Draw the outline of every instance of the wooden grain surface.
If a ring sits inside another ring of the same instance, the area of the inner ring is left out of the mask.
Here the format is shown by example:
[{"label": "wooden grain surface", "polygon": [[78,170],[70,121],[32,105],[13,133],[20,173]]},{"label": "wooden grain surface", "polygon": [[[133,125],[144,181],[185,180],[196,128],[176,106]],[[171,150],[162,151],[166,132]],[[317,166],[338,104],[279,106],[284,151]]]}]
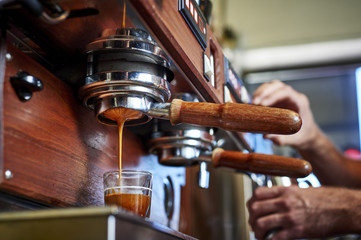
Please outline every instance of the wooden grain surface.
[{"label": "wooden grain surface", "polygon": [[215,167],[226,167],[241,171],[246,171],[260,174],[281,176],[285,176],[295,178],[302,178],[308,176],[312,172],[312,168],[309,162],[302,159],[280,156],[266,154],[254,153],[244,153],[236,151],[225,151],[222,149],[218,148],[213,151],[212,162]]},{"label": "wooden grain surface", "polygon": [[[0,190],[54,206],[80,206],[103,205],[103,195],[102,176],[104,172],[118,169],[118,132],[116,127],[108,127],[97,122],[92,112],[81,106],[76,96],[76,91],[50,73],[30,58],[10,45],[7,50],[12,56],[12,61],[6,63],[6,71],[3,85],[2,100],[3,114],[2,119],[3,129],[0,135],[4,138],[3,147],[4,151],[0,162],[2,167],[1,172]],[[160,223],[178,228],[180,201],[180,188],[184,183],[184,168],[172,168],[160,165],[156,157],[148,154],[142,138],[128,129],[125,129],[123,143],[123,165],[125,169],[135,169],[152,171],[154,179],[151,218]],[[28,102],[21,102],[17,97],[9,81],[10,77],[16,75],[21,69],[42,80],[44,85],[44,91],[36,92]],[[168,219],[165,213],[163,201],[164,197],[163,179],[169,176],[172,179],[176,196],[174,214],[172,219]],[[4,179],[4,173],[8,169],[14,176],[10,179]]]},{"label": "wooden grain surface", "polygon": [[273,134],[292,134],[297,132],[300,128],[302,124],[300,116],[295,112],[285,109],[266,107],[247,104],[229,103],[221,104],[207,103],[185,102],[175,98],[172,102],[170,112],[170,120],[172,124],[187,123],[201,125],[211,127],[216,127],[231,131],[262,133]]},{"label": "wooden grain surface", "polygon": [[[7,63],[3,87],[3,132],[4,144],[3,171],[10,170],[13,174],[13,178],[9,180],[4,179],[0,188],[41,201],[56,205],[67,205],[102,204],[102,173],[117,166],[116,158],[117,140],[115,131],[96,122],[92,113],[81,106],[76,98],[73,90],[24,54],[9,46],[8,51],[12,56],[12,61]],[[25,71],[43,81],[44,90],[34,93],[33,97],[27,102],[21,102],[17,97],[9,81],[10,77],[14,76],[20,71]]]}]

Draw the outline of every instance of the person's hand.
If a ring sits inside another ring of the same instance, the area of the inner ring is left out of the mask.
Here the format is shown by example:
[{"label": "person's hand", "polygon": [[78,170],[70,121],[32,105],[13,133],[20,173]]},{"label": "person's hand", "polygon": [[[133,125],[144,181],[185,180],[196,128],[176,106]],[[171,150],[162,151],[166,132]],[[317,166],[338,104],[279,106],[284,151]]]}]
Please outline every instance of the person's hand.
[{"label": "person's hand", "polygon": [[263,239],[273,230],[278,229],[271,239],[287,239],[310,238],[319,238],[333,236],[339,234],[354,233],[360,231],[355,228],[355,222],[359,225],[361,208],[359,203],[361,199],[361,191],[342,188],[330,188],[326,187],[302,189],[292,185],[292,187],[271,187],[273,188],[261,187],[256,189],[253,196],[247,203],[250,216],[249,221],[257,239]]},{"label": "person's hand", "polygon": [[276,107],[290,109],[300,114],[302,121],[302,127],[298,133],[291,135],[265,135],[265,138],[271,139],[275,144],[283,146],[284,145],[289,145],[299,149],[306,149],[312,145],[320,131],[314,120],[308,99],[305,95],[296,91],[291,87],[278,80],[275,80],[271,82],[262,84],[253,94],[253,104],[271,107]]}]

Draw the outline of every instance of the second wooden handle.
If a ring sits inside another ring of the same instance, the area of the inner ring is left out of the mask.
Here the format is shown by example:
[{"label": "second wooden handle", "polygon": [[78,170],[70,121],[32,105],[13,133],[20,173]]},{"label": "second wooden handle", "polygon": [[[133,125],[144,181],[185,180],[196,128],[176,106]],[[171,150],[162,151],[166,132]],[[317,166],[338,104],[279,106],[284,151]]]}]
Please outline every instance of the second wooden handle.
[{"label": "second wooden handle", "polygon": [[269,134],[292,134],[297,132],[300,128],[302,124],[300,116],[295,112],[290,110],[277,108],[266,107],[247,104],[230,103],[222,104],[199,102],[185,102],[178,99],[174,99],[171,104],[169,119],[172,124],[185,123],[193,124],[211,127],[218,127],[223,129],[232,131],[249,132]]},{"label": "second wooden handle", "polygon": [[268,175],[272,175],[293,177],[300,178],[308,176],[312,172],[312,168],[309,162],[301,159],[280,156],[255,153],[251,153],[247,154],[241,152],[231,151],[225,151],[222,149],[218,148],[213,151],[212,162],[215,167],[227,167],[239,170]]}]

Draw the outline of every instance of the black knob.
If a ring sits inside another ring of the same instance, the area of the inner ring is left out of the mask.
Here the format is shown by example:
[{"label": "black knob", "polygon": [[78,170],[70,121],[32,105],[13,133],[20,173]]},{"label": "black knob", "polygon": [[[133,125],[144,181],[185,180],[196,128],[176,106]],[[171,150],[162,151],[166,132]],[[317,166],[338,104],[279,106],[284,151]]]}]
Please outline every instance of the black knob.
[{"label": "black knob", "polygon": [[43,84],[41,80],[35,77],[24,71],[21,71],[23,72],[19,72],[16,76],[10,78],[10,81],[17,95],[21,101],[26,101],[30,100],[33,94],[33,92],[40,91],[43,89]]}]

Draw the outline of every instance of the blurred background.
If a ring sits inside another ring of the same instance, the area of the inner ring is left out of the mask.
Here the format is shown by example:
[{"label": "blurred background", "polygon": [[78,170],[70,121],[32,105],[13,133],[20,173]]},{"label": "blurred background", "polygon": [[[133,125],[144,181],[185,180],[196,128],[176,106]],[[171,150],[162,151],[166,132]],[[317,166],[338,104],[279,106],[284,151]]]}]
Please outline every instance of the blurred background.
[{"label": "blurred background", "polygon": [[356,0],[339,1],[335,0],[303,1],[284,1],[280,0],[268,1],[234,0],[214,0],[210,25],[225,49],[225,53],[232,63],[233,67],[242,77],[251,93],[262,83],[276,79],[282,80],[309,97],[316,120],[320,126],[342,151],[350,149],[360,150],[359,117],[357,86],[356,70],[361,66],[361,2]]}]

